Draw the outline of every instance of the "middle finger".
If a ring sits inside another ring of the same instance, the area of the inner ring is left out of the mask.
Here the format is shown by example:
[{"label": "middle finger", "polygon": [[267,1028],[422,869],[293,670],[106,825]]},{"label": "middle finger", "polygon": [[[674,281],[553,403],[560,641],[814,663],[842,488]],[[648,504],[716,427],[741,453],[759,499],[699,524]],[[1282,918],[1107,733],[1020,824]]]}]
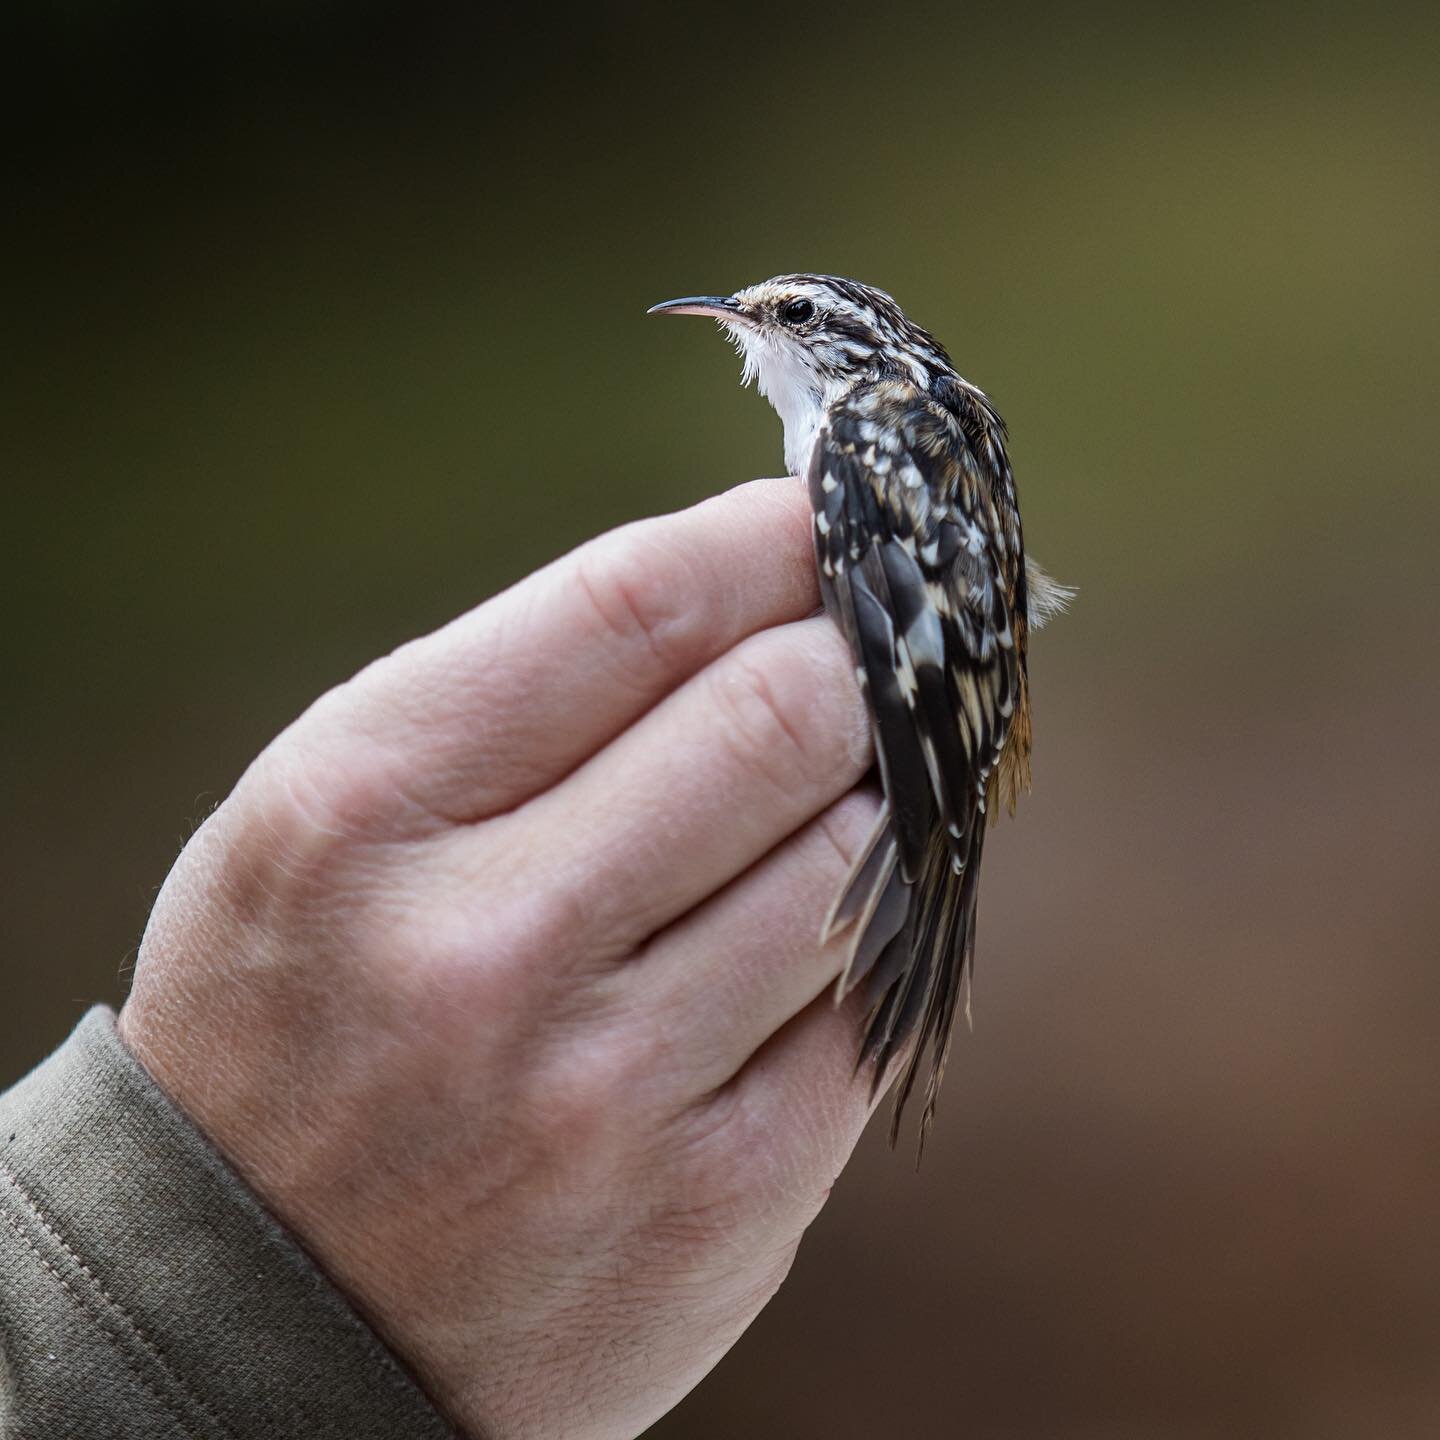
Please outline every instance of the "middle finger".
[{"label": "middle finger", "polygon": [[523,826],[528,834],[514,837],[518,847],[529,851],[538,835],[546,836],[547,884],[562,887],[586,926],[585,951],[600,958],[622,955],[720,889],[854,786],[871,764],[869,724],[843,640],[831,622],[819,617],[753,635],[687,683],[559,785],[487,829],[503,847],[506,829]]}]

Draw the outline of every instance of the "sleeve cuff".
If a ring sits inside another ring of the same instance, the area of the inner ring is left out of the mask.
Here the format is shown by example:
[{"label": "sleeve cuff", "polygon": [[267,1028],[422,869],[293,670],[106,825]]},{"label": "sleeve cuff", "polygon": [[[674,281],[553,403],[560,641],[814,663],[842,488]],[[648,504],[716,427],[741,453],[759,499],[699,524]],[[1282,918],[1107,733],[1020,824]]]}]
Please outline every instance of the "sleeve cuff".
[{"label": "sleeve cuff", "polygon": [[0,1429],[30,1436],[169,1436],[225,1440],[301,1435],[314,1440],[392,1440],[455,1436],[400,1363],[120,1043],[112,1011],[92,1009],[58,1051],[0,1098]]}]

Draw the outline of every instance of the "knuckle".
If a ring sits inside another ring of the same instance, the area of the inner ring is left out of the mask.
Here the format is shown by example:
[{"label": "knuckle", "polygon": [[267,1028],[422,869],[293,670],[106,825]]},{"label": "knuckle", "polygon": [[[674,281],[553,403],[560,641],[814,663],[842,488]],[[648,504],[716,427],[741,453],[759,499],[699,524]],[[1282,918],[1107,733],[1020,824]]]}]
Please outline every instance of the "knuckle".
[{"label": "knuckle", "polygon": [[301,850],[327,853],[383,844],[397,835],[396,812],[402,808],[396,781],[386,756],[371,747],[357,744],[329,754],[324,747],[303,747],[283,769],[281,784],[275,789],[273,811],[284,819],[287,830]]},{"label": "knuckle", "polygon": [[346,733],[331,723],[339,709],[319,702],[314,712],[265,750],[216,816],[223,836],[217,873],[223,891],[244,914],[274,918],[303,910],[316,915],[358,910],[367,901],[383,894],[397,872],[398,847],[412,837],[413,828],[389,755],[357,734]]},{"label": "knuckle", "polygon": [[646,534],[644,524],[603,537],[577,553],[576,578],[597,622],[602,640],[617,643],[627,651],[639,650],[642,660],[668,665],[685,652],[691,628],[683,576],[665,546]]},{"label": "knuckle", "polygon": [[287,803],[314,828],[352,838],[388,832],[397,816],[405,810],[400,765],[395,751],[377,731],[371,707],[367,702],[367,677],[386,662],[380,661],[318,698],[298,721],[264,752],[255,769],[275,795],[283,795]]},{"label": "knuckle", "polygon": [[233,894],[245,893],[257,909],[299,903],[313,904],[316,897],[337,886],[338,876],[361,843],[354,813],[366,805],[365,796],[347,793],[352,782],[337,785],[314,773],[301,756],[274,756],[259,772],[247,777],[234,797],[237,820],[229,850],[228,887]]},{"label": "knuckle", "polygon": [[554,1144],[558,1142],[572,1154],[588,1150],[622,1148],[643,1103],[646,1056],[634,1037],[624,1028],[596,1028],[583,1038],[573,1037],[558,1042],[553,1060],[538,1067],[531,1082],[528,1108]]},{"label": "knuckle", "polygon": [[815,827],[816,837],[823,850],[827,868],[833,868],[843,875],[848,874],[873,830],[881,807],[879,795],[864,789],[848,794],[817,817]]},{"label": "knuckle", "polygon": [[834,771],[836,758],[836,727],[828,693],[834,687],[810,648],[794,642],[793,637],[765,637],[739,648],[713,675],[721,733],[734,759],[786,791],[805,787]]},{"label": "knuckle", "polygon": [[705,1188],[725,1190],[732,1184],[741,1184],[733,1163],[734,1154],[745,1150],[744,1119],[739,1086],[732,1081],[711,1092],[677,1116],[668,1143],[673,1153],[688,1163],[694,1179],[705,1183]]},{"label": "knuckle", "polygon": [[689,1218],[717,1228],[772,1229],[795,1234],[819,1211],[835,1177],[807,1163],[792,1144],[776,1136],[773,1115],[755,1104],[743,1085],[731,1083],[692,1108],[671,1131],[672,1156],[687,1177],[684,1192]]},{"label": "knuckle", "polygon": [[477,920],[474,905],[451,898],[427,896],[421,915],[403,915],[404,932],[389,949],[410,955],[414,962],[391,973],[408,1015],[428,1036],[463,1041],[463,1035],[482,1029],[508,1040],[516,1037],[494,1022],[495,1017],[528,1018],[544,1001],[536,976],[541,973],[512,915],[500,914],[484,925]]},{"label": "knuckle", "polygon": [[797,714],[788,694],[793,677],[782,680],[760,656],[741,650],[716,676],[722,730],[732,755],[743,764],[778,782],[793,783],[797,767],[808,777],[810,747],[805,734],[805,716]]},{"label": "knuckle", "polygon": [[524,990],[537,1008],[558,1006],[564,995],[553,994],[554,976],[562,971],[569,973],[580,953],[588,956],[592,944],[598,943],[597,923],[588,893],[561,868],[547,851],[543,837],[530,833],[517,816],[516,823],[492,822],[479,877],[470,878],[476,860],[467,836],[456,839],[457,871],[465,877],[462,897],[457,897],[461,917],[457,933],[482,937],[497,963],[525,978]]}]

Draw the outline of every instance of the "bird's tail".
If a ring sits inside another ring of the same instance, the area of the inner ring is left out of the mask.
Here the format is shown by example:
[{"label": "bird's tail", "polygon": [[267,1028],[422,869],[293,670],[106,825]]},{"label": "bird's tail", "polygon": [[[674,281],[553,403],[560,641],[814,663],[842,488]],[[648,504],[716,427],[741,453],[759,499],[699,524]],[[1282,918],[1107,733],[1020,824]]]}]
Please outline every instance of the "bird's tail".
[{"label": "bird's tail", "polygon": [[821,940],[851,931],[849,954],[836,989],[837,1002],[863,984],[868,1015],[859,1063],[873,1065],[873,1089],[877,1092],[891,1072],[892,1063],[909,1049],[895,1099],[889,1140],[896,1144],[903,1114],[922,1066],[928,1067],[919,1139],[921,1151],[934,1114],[960,994],[965,992],[967,1018],[974,948],[979,874],[986,826],[982,815],[968,826],[969,842],[965,866],[957,874],[946,833],[938,827],[916,882],[907,884],[898,865],[897,844],[886,806],[827,918]]}]

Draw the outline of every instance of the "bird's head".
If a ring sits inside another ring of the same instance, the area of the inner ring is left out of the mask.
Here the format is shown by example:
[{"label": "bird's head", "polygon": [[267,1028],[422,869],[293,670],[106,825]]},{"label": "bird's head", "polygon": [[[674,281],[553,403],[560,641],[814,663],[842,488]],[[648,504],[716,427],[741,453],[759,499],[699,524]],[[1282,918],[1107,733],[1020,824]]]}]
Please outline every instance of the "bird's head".
[{"label": "bird's head", "polygon": [[933,336],[908,320],[894,299],[883,291],[843,277],[812,274],[781,275],[725,296],[693,296],[653,305],[649,313],[712,316],[729,333],[744,361],[743,382],[754,380],[784,418],[801,395],[811,396],[820,407],[861,379],[890,372],[925,385],[937,370],[951,369],[949,358]]}]

